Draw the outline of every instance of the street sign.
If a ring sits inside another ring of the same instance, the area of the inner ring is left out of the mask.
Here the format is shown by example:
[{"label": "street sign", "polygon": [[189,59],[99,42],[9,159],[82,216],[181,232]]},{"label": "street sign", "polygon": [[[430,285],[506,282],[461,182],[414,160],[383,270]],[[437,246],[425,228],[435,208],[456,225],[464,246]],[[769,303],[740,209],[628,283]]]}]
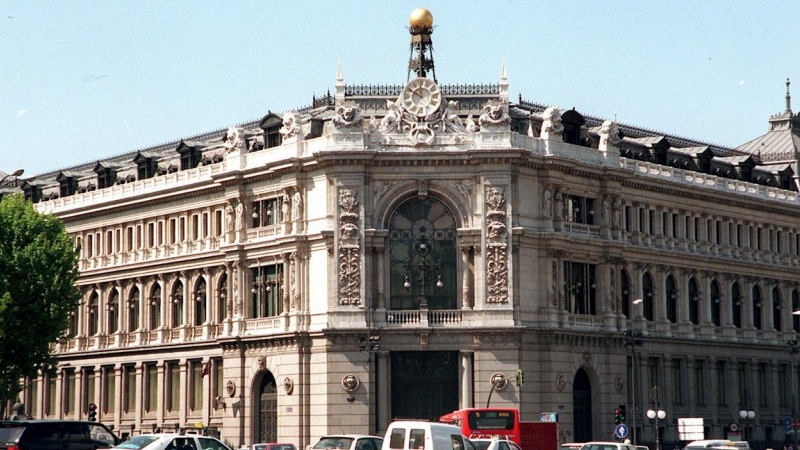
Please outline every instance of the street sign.
[{"label": "street sign", "polygon": [[629,434],[629,429],[627,425],[623,424],[620,424],[615,427],[615,429],[614,433],[617,438],[620,439],[626,438]]}]

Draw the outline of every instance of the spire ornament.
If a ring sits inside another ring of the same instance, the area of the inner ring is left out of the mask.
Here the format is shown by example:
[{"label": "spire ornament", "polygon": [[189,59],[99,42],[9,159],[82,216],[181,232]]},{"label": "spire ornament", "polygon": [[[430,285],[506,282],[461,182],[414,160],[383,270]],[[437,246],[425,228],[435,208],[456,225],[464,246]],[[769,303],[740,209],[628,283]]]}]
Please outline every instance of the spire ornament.
[{"label": "spire ornament", "polygon": [[422,8],[418,8],[411,12],[409,20],[409,31],[411,35],[410,51],[410,55],[408,68],[407,81],[411,80],[411,74],[414,73],[416,77],[426,78],[429,70],[435,82],[436,80],[433,57],[433,47],[431,37],[433,30],[433,17],[429,10]]},{"label": "spire ornament", "polygon": [[790,81],[788,77],[786,80],[786,108],[785,112],[789,114],[790,116],[792,113],[791,106],[790,85]]}]

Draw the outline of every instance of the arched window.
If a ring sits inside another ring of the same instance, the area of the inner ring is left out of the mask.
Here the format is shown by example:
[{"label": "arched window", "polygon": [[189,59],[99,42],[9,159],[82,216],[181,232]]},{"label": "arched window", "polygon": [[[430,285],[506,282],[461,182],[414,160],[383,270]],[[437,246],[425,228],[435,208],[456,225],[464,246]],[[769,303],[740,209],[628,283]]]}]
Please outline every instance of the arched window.
[{"label": "arched window", "polygon": [[710,293],[711,301],[710,305],[711,309],[711,317],[712,323],[716,326],[721,326],[721,304],[720,289],[719,284],[715,279],[711,283]]},{"label": "arched window", "polygon": [[692,277],[689,281],[688,286],[688,294],[689,298],[688,301],[689,319],[692,324],[697,325],[699,324],[699,314],[701,298],[696,280]]},{"label": "arched window", "polygon": [[128,307],[128,331],[130,332],[138,330],[139,326],[139,314],[140,308],[139,295],[139,291],[138,287],[134,287],[131,291],[129,295],[127,303]]},{"label": "arched window", "polygon": [[227,275],[223,274],[220,279],[218,284],[217,305],[217,323],[221,323],[227,316]]},{"label": "arched window", "polygon": [[206,321],[207,316],[206,299],[207,295],[206,282],[204,277],[200,277],[196,283],[193,295],[195,301],[194,316],[194,325],[197,326],[204,324]]},{"label": "arched window", "polygon": [[621,312],[626,318],[630,318],[631,295],[630,290],[630,284],[629,277],[624,269],[620,271],[621,287]]},{"label": "arched window", "polygon": [[414,197],[402,203],[392,214],[389,225],[390,279],[391,310],[410,310],[417,309],[425,303],[429,309],[457,309],[457,297],[456,222],[455,217],[448,207],[438,199],[431,197],[421,199]]},{"label": "arched window", "polygon": [[155,283],[151,289],[149,300],[150,310],[150,321],[149,326],[150,330],[154,330],[158,328],[162,325],[161,316],[161,303],[162,291],[159,283]]},{"label": "arched window", "polygon": [[90,296],[87,305],[87,313],[88,317],[87,324],[87,332],[88,336],[93,336],[97,335],[98,331],[98,294],[94,291]]},{"label": "arched window", "polygon": [[677,323],[677,295],[676,284],[674,279],[672,275],[669,275],[666,279],[665,285],[666,299],[666,308],[667,318],[669,322],[673,323]]},{"label": "arched window", "polygon": [[777,331],[782,331],[782,320],[781,311],[782,305],[780,292],[777,287],[774,287],[772,291],[772,302],[773,324],[773,328]]},{"label": "arched window", "polygon": [[172,310],[171,327],[177,327],[183,324],[183,312],[184,306],[183,289],[183,285],[181,281],[177,281],[173,286],[171,297]]},{"label": "arched window", "polygon": [[796,333],[800,333],[800,314],[796,314],[796,312],[800,311],[800,295],[797,289],[793,289],[791,294],[792,308],[792,323],[793,329]]},{"label": "arched window", "polygon": [[753,324],[755,328],[759,330],[763,329],[762,318],[762,304],[761,291],[759,285],[754,285],[752,289],[752,300],[753,320]]},{"label": "arched window", "polygon": [[649,273],[645,273],[642,278],[643,298],[643,315],[646,320],[650,321],[654,321],[654,294],[653,283],[652,278]]},{"label": "arched window", "polygon": [[106,306],[107,314],[107,330],[108,334],[112,334],[118,332],[119,308],[119,295],[117,290],[115,287],[110,293],[108,302]]},{"label": "arched window", "polygon": [[732,317],[733,325],[738,328],[742,328],[742,300],[740,288],[738,283],[734,283],[731,289],[731,299]]}]

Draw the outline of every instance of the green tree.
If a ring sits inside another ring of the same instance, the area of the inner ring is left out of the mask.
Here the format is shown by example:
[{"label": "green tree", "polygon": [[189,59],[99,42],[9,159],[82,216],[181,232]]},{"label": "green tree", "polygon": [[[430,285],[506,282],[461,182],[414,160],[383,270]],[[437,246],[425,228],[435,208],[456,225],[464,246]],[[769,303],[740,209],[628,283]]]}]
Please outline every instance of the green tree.
[{"label": "green tree", "polygon": [[69,313],[77,310],[80,295],[75,283],[78,276],[78,251],[60,219],[52,215],[39,214],[21,195],[5,196],[0,201],[0,417],[5,417],[7,405],[15,400],[23,387],[21,383],[24,378],[37,376],[40,372],[54,375],[57,361],[50,347],[64,336],[68,327]]}]

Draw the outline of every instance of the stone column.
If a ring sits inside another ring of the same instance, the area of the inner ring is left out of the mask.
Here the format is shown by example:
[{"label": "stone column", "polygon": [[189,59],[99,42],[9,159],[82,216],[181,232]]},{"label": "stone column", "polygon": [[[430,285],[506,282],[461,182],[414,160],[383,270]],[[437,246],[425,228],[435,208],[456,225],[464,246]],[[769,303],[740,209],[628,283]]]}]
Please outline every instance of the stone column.
[{"label": "stone column", "polygon": [[143,423],[143,419],[144,413],[143,409],[145,392],[144,389],[144,379],[145,373],[144,371],[145,365],[140,361],[136,363],[134,370],[135,370],[135,389],[133,401],[135,402],[134,409],[134,424],[138,424],[140,429],[144,428]]},{"label": "stone column", "polygon": [[461,289],[462,293],[461,300],[461,309],[468,310],[472,310],[472,291],[470,285],[471,278],[470,271],[470,254],[471,246],[461,246],[461,272],[462,276],[461,283]]},{"label": "stone column", "polygon": [[474,370],[473,366],[474,356],[474,352],[460,352],[461,365],[459,369],[460,383],[460,400],[459,404],[461,409],[469,408],[473,407],[474,401],[473,394],[474,382],[473,378],[474,374]]},{"label": "stone column", "polygon": [[165,373],[166,367],[165,361],[161,360],[157,362],[157,386],[148,386],[149,389],[157,388],[157,401],[155,406],[156,410],[156,423],[163,426],[164,422],[166,405],[166,377],[169,375]]},{"label": "stone column", "polygon": [[377,360],[377,388],[378,394],[377,399],[377,426],[378,430],[386,430],[391,420],[391,400],[390,365],[389,352],[384,351],[376,352]]}]

